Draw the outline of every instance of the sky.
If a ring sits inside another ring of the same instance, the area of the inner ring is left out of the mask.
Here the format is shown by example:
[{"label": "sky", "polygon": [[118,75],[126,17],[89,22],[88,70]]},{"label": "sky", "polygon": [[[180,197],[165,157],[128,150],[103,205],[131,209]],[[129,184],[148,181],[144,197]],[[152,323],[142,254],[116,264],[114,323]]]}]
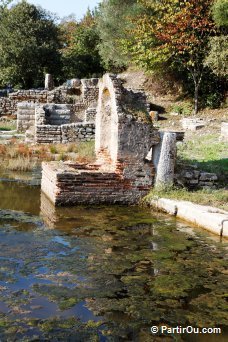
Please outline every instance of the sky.
[{"label": "sky", "polygon": [[69,15],[73,13],[75,14],[76,18],[77,19],[81,19],[86,12],[89,6],[91,10],[92,9],[101,1],[99,0],[26,0],[30,3],[32,3],[36,5],[39,5],[45,9],[57,14],[57,16],[61,17],[61,18]]}]

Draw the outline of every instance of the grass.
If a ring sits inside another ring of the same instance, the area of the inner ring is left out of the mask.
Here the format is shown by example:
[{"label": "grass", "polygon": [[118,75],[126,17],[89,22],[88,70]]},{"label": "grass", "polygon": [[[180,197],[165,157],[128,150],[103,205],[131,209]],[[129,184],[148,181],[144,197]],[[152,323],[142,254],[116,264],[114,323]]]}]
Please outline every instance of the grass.
[{"label": "grass", "polygon": [[213,206],[228,211],[228,190],[222,189],[216,190],[204,189],[191,192],[186,189],[180,189],[173,187],[168,188],[154,189],[144,198],[143,202],[148,203],[151,199],[158,198],[166,198],[179,200],[190,201],[198,204],[205,205]]},{"label": "grass", "polygon": [[6,162],[5,168],[12,171],[31,171],[38,166],[38,165],[37,161],[31,161],[31,159],[27,157],[20,157],[16,159],[11,159]]},{"label": "grass", "polygon": [[[186,169],[186,166],[197,165],[197,169],[207,172],[213,172],[219,175],[220,186],[227,183],[228,167],[228,144],[219,140],[219,134],[213,133],[203,135],[198,133],[192,134],[185,143],[178,144],[177,158],[178,156],[177,165],[177,170]],[[145,197],[144,202],[147,203],[154,198],[167,198],[188,201],[199,204],[217,207],[224,210],[228,210],[228,190],[224,189],[220,189],[216,190],[212,189],[203,189],[195,191],[189,191],[185,188],[167,187],[166,188],[154,189]]]},{"label": "grass", "polygon": [[54,160],[61,161],[72,160],[76,162],[90,163],[95,160],[94,141],[68,144],[42,145],[29,145],[22,143],[18,143],[16,139],[12,139],[8,145],[0,144],[0,168],[5,170],[22,171],[30,171],[39,165],[43,161],[49,161]]},{"label": "grass", "polygon": [[4,122],[0,122],[0,131],[7,131],[16,130],[16,121],[8,121]]},{"label": "grass", "polygon": [[94,141],[90,141],[88,142],[82,142],[77,146],[77,150],[78,156],[77,161],[82,162],[93,162],[95,159],[95,152]]},{"label": "grass", "polygon": [[205,135],[195,135],[188,141],[183,143],[178,146],[178,160],[180,164],[196,164],[199,168],[201,170],[209,172],[214,172],[220,174],[228,174],[228,144],[225,142],[219,141],[219,134],[207,134]]}]

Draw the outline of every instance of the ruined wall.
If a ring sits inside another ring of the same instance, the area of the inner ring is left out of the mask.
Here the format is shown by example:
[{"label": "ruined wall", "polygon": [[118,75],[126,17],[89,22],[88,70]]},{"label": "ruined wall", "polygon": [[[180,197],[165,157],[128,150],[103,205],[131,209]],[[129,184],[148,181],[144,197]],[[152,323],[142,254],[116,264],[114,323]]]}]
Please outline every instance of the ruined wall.
[{"label": "ruined wall", "polygon": [[218,177],[215,173],[211,173],[195,169],[187,168],[189,169],[187,169],[175,174],[175,181],[177,185],[180,185],[192,190],[199,189],[216,189],[218,185]]},{"label": "ruined wall", "polygon": [[99,96],[96,120],[95,149],[97,158],[95,163],[86,165],[67,162],[62,164],[56,162],[43,164],[42,179],[42,190],[51,201],[57,205],[71,205],[85,203],[89,203],[93,204],[98,203],[136,203],[142,196],[146,195],[152,186],[155,174],[154,165],[146,160],[146,156],[153,145],[159,143],[160,139],[158,132],[154,129],[149,116],[147,104],[145,102],[145,97],[140,95],[134,96],[133,92],[124,89],[121,80],[115,75],[105,74],[99,83]]},{"label": "ruined wall", "polygon": [[69,123],[71,123],[73,119],[73,109],[72,105],[62,104],[47,104],[43,106],[44,112],[45,110],[46,123],[49,125],[61,125]]},{"label": "ruined wall", "polygon": [[98,85],[99,79],[97,78],[94,78],[90,79],[83,79],[81,80],[82,88],[82,94],[83,102],[88,106],[93,107],[91,106],[96,107],[99,93],[99,89]]},{"label": "ruined wall", "polygon": [[61,126],[62,138],[62,143],[66,143],[80,141],[89,141],[94,140],[95,136],[95,125],[92,123],[73,123],[69,124],[66,124]]},{"label": "ruined wall", "polygon": [[0,97],[0,115],[16,115],[17,111],[17,104],[21,102],[47,103],[64,104],[70,104],[74,105],[76,114],[78,109],[85,111],[88,107],[95,108],[97,104],[98,96],[98,79],[82,79],[74,86],[69,87],[65,85],[56,88],[52,90],[42,89],[19,90],[15,92],[10,93],[8,97]]},{"label": "ruined wall", "polygon": [[53,143],[53,144],[57,143],[61,143],[62,139],[61,128],[61,126],[45,125],[38,125],[37,127],[36,125],[35,135],[35,139],[36,143]]},{"label": "ruined wall", "polygon": [[68,143],[80,141],[89,141],[94,140],[95,134],[95,125],[92,123],[74,123],[70,124],[66,124],[58,126],[54,125],[36,125],[35,139],[36,143]]},{"label": "ruined wall", "polygon": [[31,127],[34,127],[35,123],[35,103],[23,102],[17,104],[17,130],[20,131],[24,132]]}]

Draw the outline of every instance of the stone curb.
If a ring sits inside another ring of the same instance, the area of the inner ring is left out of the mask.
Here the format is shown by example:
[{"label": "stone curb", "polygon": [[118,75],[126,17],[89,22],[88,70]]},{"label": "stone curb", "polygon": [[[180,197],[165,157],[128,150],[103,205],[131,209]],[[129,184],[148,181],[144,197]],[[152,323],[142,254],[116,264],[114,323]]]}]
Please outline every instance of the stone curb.
[{"label": "stone curb", "polygon": [[163,198],[159,198],[157,199],[152,199],[149,203],[152,207],[165,212],[169,214],[185,220],[192,223],[197,226],[201,227],[215,234],[228,238],[228,212],[214,207],[206,206],[195,204],[191,202],[174,200]]}]

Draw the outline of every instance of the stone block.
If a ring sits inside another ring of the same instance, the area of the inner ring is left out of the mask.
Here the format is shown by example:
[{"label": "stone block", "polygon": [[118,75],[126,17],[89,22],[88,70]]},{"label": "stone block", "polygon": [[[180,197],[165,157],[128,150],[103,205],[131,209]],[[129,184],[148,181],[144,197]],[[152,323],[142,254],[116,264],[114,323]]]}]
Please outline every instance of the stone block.
[{"label": "stone block", "polygon": [[199,179],[201,181],[216,181],[218,180],[218,176],[214,173],[201,172]]},{"label": "stone block", "polygon": [[170,214],[172,215],[176,215],[177,213],[177,208],[176,201],[174,200],[162,198],[159,198],[157,202],[158,208],[162,208],[165,212]]},{"label": "stone block", "polygon": [[220,140],[225,141],[227,141],[228,143],[228,122],[223,122],[221,125],[221,131]]},{"label": "stone block", "polygon": [[181,201],[177,201],[177,217],[181,218],[187,221],[191,222],[196,225],[204,228],[218,235],[222,234],[222,228],[223,220],[228,220],[228,212],[224,214],[224,212],[218,210],[218,209],[200,205],[194,204],[190,202]]},{"label": "stone block", "polygon": [[199,118],[185,118],[181,120],[182,126],[185,130],[188,130],[195,131],[202,128],[206,125],[206,122],[202,120]]}]

